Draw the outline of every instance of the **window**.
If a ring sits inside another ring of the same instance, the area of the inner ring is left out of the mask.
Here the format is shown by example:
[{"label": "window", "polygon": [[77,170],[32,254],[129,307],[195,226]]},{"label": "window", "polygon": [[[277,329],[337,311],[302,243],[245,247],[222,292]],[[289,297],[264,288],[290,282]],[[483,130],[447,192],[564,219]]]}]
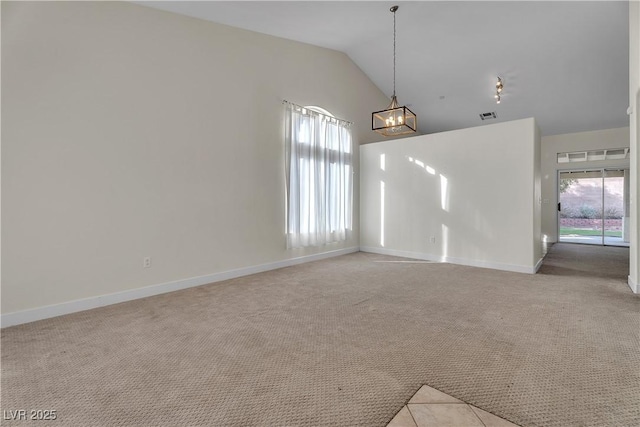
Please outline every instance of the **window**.
[{"label": "window", "polygon": [[608,160],[625,159],[629,159],[629,148],[609,149],[603,149],[588,151],[564,153],[557,153],[557,163],[583,162],[586,161]]},{"label": "window", "polygon": [[352,189],[353,185],[352,142],[350,124],[334,117],[318,107],[302,107],[286,103],[286,130],[285,134],[286,150],[287,200],[287,248],[314,246],[346,240],[348,231],[352,229]]}]

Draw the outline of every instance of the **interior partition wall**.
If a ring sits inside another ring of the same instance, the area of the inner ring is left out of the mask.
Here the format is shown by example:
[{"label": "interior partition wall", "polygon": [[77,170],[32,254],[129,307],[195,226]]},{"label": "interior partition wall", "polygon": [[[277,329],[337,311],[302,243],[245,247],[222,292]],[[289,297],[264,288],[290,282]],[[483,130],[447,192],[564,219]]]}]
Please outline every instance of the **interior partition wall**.
[{"label": "interior partition wall", "polygon": [[628,168],[601,168],[597,169],[569,170],[558,171],[558,234],[560,242],[618,246],[629,246],[630,236],[630,205],[629,200],[630,176]]}]

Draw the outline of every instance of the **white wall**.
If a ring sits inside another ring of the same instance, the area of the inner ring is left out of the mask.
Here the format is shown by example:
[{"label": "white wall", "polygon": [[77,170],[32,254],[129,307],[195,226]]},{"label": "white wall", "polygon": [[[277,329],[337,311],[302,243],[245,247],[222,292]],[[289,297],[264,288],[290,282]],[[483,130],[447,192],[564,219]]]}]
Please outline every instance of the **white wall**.
[{"label": "white wall", "polygon": [[543,245],[542,230],[542,197],[541,166],[542,147],[541,146],[541,136],[540,129],[535,125],[534,132],[534,146],[533,167],[534,175],[533,179],[534,189],[534,199],[535,203],[533,204],[534,212],[533,248],[534,262],[538,263],[537,254],[545,255],[547,247]]},{"label": "white wall", "polygon": [[629,167],[629,160],[618,160],[596,161],[573,163],[557,163],[557,154],[560,153],[629,147],[629,127],[603,130],[565,134],[542,137],[541,141],[542,149],[541,167],[542,173],[542,233],[546,238],[548,242],[558,242],[557,215],[558,191],[557,193],[557,170],[614,167]]},{"label": "white wall", "polygon": [[540,176],[535,156],[540,149],[539,133],[533,118],[516,121],[365,145],[360,147],[361,157],[360,183],[361,187],[361,250],[524,272],[533,272],[542,256],[540,241],[540,209],[537,205],[540,185],[534,181]]},{"label": "white wall", "polygon": [[640,252],[638,246],[640,242],[640,226],[638,218],[640,214],[638,204],[640,200],[640,186],[638,182],[640,167],[640,131],[640,3],[636,1],[629,1],[629,29],[630,45],[629,65],[630,69],[629,92],[629,104],[632,109],[630,120],[631,175],[630,189],[631,199],[631,230],[630,263],[629,285],[635,293],[640,293]]},{"label": "white wall", "polygon": [[[284,154],[282,98],[299,104],[322,106],[339,117],[355,122],[355,144],[376,141],[377,135],[370,131],[370,110],[389,101],[347,56],[343,53],[121,2],[2,2],[2,320],[9,314],[166,283],[189,285],[206,282],[218,273],[258,266],[265,268],[298,257],[359,246],[357,202],[354,233],[347,242],[306,250],[285,250]],[[82,306],[67,305],[63,310],[48,310],[50,316]],[[142,269],[144,256],[152,256],[152,268]]]}]

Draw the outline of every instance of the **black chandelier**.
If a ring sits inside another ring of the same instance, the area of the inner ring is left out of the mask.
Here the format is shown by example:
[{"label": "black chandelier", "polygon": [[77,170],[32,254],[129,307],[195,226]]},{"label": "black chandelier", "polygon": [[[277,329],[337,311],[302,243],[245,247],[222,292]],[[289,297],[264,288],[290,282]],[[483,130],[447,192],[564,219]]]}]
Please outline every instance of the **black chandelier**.
[{"label": "black chandelier", "polygon": [[396,13],[398,6],[394,6],[389,9],[393,14],[394,23],[393,36],[393,94],[389,106],[384,110],[372,113],[372,130],[384,136],[394,136],[415,133],[417,128],[417,117],[410,109],[405,106],[400,106],[396,97],[396,86],[395,82],[396,78]]}]

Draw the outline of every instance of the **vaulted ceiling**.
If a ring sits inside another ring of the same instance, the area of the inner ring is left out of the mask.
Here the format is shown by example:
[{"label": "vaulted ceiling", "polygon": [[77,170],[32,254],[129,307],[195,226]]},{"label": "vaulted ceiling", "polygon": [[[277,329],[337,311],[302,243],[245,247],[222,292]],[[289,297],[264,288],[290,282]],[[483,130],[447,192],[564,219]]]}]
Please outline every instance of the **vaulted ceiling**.
[{"label": "vaulted ceiling", "polygon": [[[512,2],[498,1],[444,2],[432,1],[416,2],[358,1],[327,2],[321,1],[245,1],[233,2],[182,1],[178,2],[135,2],[143,5],[345,52],[385,94],[391,96],[393,80],[393,16],[388,8],[397,3],[397,93],[400,104],[409,106],[418,116],[419,131],[431,133],[535,116],[543,135],[548,135],[628,126],[628,3],[624,1]],[[502,102],[498,106],[494,99],[496,76],[501,76],[504,82]],[[480,121],[479,113],[496,112],[497,118],[491,121]],[[387,105],[371,105],[372,111],[383,109]]]}]

